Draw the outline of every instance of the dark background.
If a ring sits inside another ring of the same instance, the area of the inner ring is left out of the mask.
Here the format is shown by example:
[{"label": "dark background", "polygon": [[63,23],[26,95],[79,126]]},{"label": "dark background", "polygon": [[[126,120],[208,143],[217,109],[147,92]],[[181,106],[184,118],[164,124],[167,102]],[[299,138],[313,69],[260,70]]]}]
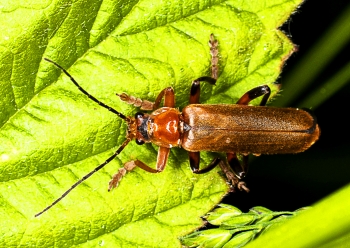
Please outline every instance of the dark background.
[{"label": "dark background", "polygon": [[[252,206],[263,206],[275,211],[292,211],[305,206],[309,206],[318,201],[350,182],[350,127],[348,119],[350,112],[350,84],[347,85],[313,111],[317,117],[321,132],[320,139],[310,149],[303,153],[288,155],[261,155],[251,161],[248,175],[245,181],[250,189],[250,193],[239,192],[230,194],[224,199],[224,203],[229,203],[247,212]],[[286,24],[282,25],[282,30],[289,36],[293,42],[299,46],[299,51],[292,55],[285,66],[279,81],[283,86],[283,76],[289,73],[292,69],[333,23],[349,3],[348,1],[319,1],[311,0],[304,3]],[[291,103],[289,107],[296,107],[297,103],[318,86],[337,72],[349,61],[350,53],[350,45],[342,50],[322,72],[304,94]],[[289,92],[284,90],[281,97]]]}]

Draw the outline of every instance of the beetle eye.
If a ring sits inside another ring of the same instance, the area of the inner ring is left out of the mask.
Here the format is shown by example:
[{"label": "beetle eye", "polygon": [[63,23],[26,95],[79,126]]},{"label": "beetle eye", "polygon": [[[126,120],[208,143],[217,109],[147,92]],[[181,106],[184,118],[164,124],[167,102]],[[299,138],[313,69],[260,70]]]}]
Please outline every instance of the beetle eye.
[{"label": "beetle eye", "polygon": [[136,138],[136,144],[141,145],[143,145],[145,143],[144,140],[137,140]]},{"label": "beetle eye", "polygon": [[135,119],[142,118],[144,115],[145,114],[141,112],[137,112],[135,115]]}]

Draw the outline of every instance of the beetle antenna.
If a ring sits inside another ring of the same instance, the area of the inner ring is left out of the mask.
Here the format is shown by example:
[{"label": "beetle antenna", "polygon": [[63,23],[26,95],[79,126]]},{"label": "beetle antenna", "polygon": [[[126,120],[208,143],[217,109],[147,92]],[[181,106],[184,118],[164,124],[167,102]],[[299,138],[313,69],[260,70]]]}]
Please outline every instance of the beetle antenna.
[{"label": "beetle antenna", "polygon": [[75,188],[90,177],[96,172],[98,171],[110,162],[118,155],[120,154],[120,153],[126,146],[131,140],[130,138],[127,138],[124,142],[118,149],[115,153],[104,162],[98,166],[93,170],[84,176],[78,181],[75,183],[66,191],[58,198],[52,203],[43,210],[35,215],[36,218],[51,208],[64,198],[66,196]]},{"label": "beetle antenna", "polygon": [[53,64],[64,72],[70,79],[78,88],[78,89],[90,99],[92,100],[101,106],[107,109],[111,112],[117,115],[124,120],[128,122],[130,122],[130,118],[127,117],[119,112],[113,108],[107,105],[100,101],[83,89],[71,75],[61,66],[55,62],[47,58],[45,58],[43,59]]}]

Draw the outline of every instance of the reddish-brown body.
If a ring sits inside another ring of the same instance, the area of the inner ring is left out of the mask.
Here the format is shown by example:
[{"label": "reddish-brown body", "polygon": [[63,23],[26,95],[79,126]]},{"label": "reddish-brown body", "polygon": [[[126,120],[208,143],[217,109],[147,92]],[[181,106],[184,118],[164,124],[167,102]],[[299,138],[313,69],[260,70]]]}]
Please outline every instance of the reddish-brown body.
[{"label": "reddish-brown body", "polygon": [[[279,108],[260,106],[252,106],[232,104],[233,105],[222,104],[212,105],[192,104],[187,106],[180,113],[176,108],[163,107],[158,109],[151,114],[143,116],[144,121],[147,122],[147,134],[139,138],[146,142],[151,142],[161,147],[171,148],[172,147],[181,147],[188,151],[193,152],[206,151],[232,153],[237,152],[245,154],[253,153],[258,154],[298,153],[308,149],[319,137],[319,128],[313,116],[305,110],[293,108]],[[142,130],[142,122],[138,122],[141,123],[137,130]]]},{"label": "reddish-brown body", "polygon": [[[256,155],[263,154],[294,153],[302,152],[308,148],[318,139],[320,132],[315,117],[305,110],[292,108],[277,108],[264,106],[270,94],[270,89],[267,85],[259,86],[249,91],[241,97],[236,104],[216,104],[208,105],[196,104],[199,98],[199,80],[192,84],[190,100],[191,104],[187,106],[180,112],[174,107],[174,91],[170,87],[163,90],[159,95],[155,103],[155,110],[152,114],[139,113],[135,115],[136,122],[131,121],[129,125],[129,132],[128,137],[136,137],[137,144],[152,143],[159,146],[156,169],[150,167],[138,160],[132,162],[134,167],[137,166],[149,172],[156,173],[164,170],[171,147],[181,147],[189,152],[191,170],[195,173],[204,173],[210,170],[220,163],[221,159],[216,157],[206,168],[199,169],[200,157],[200,151],[222,152],[227,154],[227,162],[234,172],[236,176],[228,175],[235,184],[240,183],[236,180],[244,178],[247,171],[247,155],[251,153]],[[264,94],[260,106],[248,106],[249,101]],[[238,162],[237,153],[243,154],[243,163]],[[226,175],[230,174],[224,164],[220,164]],[[164,107],[158,109],[160,101],[164,96]]]},{"label": "reddish-brown body", "polygon": [[203,151],[224,152],[228,153],[232,152],[260,154],[295,153],[301,152],[307,149],[318,139],[319,133],[319,128],[315,121],[314,117],[304,110],[292,108],[278,108],[259,106],[235,105],[209,105],[193,104],[185,107],[182,111],[184,122],[189,125],[191,129],[184,133],[183,139],[181,145],[185,150],[194,152]]}]

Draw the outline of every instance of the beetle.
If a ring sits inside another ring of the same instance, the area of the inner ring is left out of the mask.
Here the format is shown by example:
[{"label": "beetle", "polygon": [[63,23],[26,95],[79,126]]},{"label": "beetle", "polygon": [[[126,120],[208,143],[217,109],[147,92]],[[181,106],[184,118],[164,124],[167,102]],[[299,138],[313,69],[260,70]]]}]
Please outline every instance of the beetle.
[{"label": "beetle", "polygon": [[[137,167],[151,173],[158,173],[163,171],[166,165],[171,147],[181,147],[187,151],[189,155],[190,167],[193,173],[200,174],[208,172],[219,165],[233,188],[249,191],[242,179],[246,176],[248,165],[248,154],[266,154],[299,153],[309,148],[318,138],[321,133],[315,117],[307,110],[291,108],[278,108],[265,106],[270,94],[270,88],[266,85],[259,86],[247,92],[234,104],[200,104],[199,100],[200,94],[200,82],[207,82],[215,85],[218,75],[218,43],[211,34],[209,42],[212,59],[211,77],[204,76],[193,81],[191,86],[189,104],[181,112],[175,108],[175,93],[171,86],[161,91],[155,101],[153,102],[130,96],[125,93],[117,94],[121,100],[145,110],[154,110],[150,114],[143,112],[137,112],[134,117],[127,117],[113,108],[101,102],[83,89],[71,75],[62,67],[52,60],[45,58],[45,60],[53,64],[64,72],[83,94],[127,122],[127,130],[126,139],[113,155],[70,187],[64,194],[35,216],[41,215],[60,201],[72,190],[115,158],[127,145],[134,138],[137,144],[152,143],[159,146],[155,170],[139,160],[127,162],[111,179],[108,190],[115,188],[126,173]],[[210,164],[200,169],[200,151],[222,152],[227,154],[227,161],[215,157]],[[248,106],[250,101],[261,96],[260,106]],[[237,153],[242,154],[242,164],[238,160]],[[163,108],[159,106],[164,97]]]}]

